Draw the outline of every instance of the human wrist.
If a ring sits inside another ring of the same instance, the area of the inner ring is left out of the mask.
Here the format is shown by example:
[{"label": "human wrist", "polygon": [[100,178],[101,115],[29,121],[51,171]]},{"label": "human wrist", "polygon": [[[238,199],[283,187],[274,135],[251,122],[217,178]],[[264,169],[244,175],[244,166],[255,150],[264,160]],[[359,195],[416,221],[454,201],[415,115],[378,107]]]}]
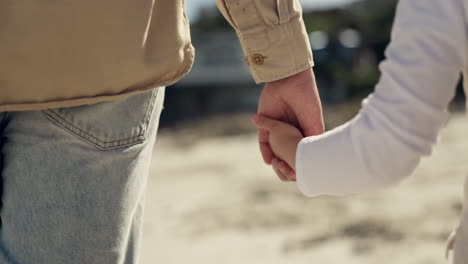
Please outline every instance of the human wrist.
[{"label": "human wrist", "polygon": [[284,78],[269,82],[268,83],[269,85],[278,86],[288,85],[289,86],[295,84],[303,84],[314,80],[313,75],[313,69],[312,67],[308,67],[308,68],[292,75],[288,76]]},{"label": "human wrist", "polygon": [[293,158],[291,163],[291,167],[295,170],[296,170],[296,160],[299,147],[299,145],[301,141],[304,138],[300,138],[296,139],[293,145],[294,147],[293,146],[292,156]]}]

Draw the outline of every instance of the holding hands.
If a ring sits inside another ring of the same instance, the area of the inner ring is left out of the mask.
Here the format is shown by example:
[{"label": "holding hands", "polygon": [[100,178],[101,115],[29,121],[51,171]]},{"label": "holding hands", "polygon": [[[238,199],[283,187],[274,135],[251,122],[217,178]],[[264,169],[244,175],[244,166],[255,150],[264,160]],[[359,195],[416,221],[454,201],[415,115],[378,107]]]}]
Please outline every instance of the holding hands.
[{"label": "holding hands", "polygon": [[312,68],[283,79],[266,84],[259,99],[258,114],[252,118],[257,127],[259,138],[260,149],[265,163],[271,165],[280,179],[284,181],[295,181],[295,160],[297,145],[302,138],[322,134],[324,131],[324,127],[321,104]]},{"label": "holding hands", "polygon": [[[282,173],[279,178],[285,181],[295,181],[295,165],[297,145],[304,136],[300,130],[294,126],[284,122],[269,118],[259,114],[253,116],[252,120],[257,127],[266,131],[269,133],[269,144],[273,152],[277,156],[272,159],[272,166],[278,169]],[[281,178],[281,177],[286,176],[286,178]]]}]

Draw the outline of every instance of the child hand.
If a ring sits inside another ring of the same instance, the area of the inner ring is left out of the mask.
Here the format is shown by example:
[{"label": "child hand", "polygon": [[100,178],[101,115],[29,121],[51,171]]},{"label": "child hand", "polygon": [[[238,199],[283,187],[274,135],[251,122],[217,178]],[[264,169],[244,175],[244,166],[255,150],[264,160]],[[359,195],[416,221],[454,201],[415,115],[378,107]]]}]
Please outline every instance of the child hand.
[{"label": "child hand", "polygon": [[[257,127],[269,131],[269,140],[270,146],[277,157],[287,163],[287,165],[295,171],[296,152],[298,143],[303,139],[303,135],[299,129],[287,123],[273,119],[267,117],[263,115],[256,114],[252,118],[252,120]],[[272,162],[275,167],[275,163],[280,170],[286,166],[280,162],[283,162],[277,159]]]}]

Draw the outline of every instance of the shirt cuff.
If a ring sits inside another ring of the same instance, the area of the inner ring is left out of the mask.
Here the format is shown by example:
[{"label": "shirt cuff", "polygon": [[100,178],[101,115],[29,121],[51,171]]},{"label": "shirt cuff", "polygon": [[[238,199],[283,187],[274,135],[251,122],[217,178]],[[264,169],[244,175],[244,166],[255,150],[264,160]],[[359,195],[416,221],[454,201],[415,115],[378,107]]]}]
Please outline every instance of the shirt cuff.
[{"label": "shirt cuff", "polygon": [[285,78],[311,68],[314,64],[309,39],[303,22],[300,17],[299,19],[295,19],[283,24],[272,27],[267,27],[263,30],[254,34],[247,34],[238,33],[246,59],[247,64],[248,64],[256,83],[269,82]]},{"label": "shirt cuff", "polygon": [[300,191],[306,196],[313,197],[324,195],[341,196],[372,190],[382,184],[370,175],[367,169],[362,162],[360,157],[356,153],[351,139],[349,135],[349,123],[339,128],[328,132],[322,135],[305,138],[299,142],[296,155],[296,171],[297,185]]}]

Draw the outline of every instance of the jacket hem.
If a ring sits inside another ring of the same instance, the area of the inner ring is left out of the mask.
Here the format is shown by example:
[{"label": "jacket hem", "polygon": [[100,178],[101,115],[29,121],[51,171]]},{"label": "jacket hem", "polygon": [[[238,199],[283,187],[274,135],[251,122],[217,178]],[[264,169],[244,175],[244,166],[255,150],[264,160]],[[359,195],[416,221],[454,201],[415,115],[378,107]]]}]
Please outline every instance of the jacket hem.
[{"label": "jacket hem", "polygon": [[174,73],[171,77],[164,76],[146,83],[147,84],[131,87],[123,90],[122,92],[114,94],[100,94],[93,96],[54,100],[42,102],[31,102],[7,104],[0,104],[0,112],[13,111],[36,111],[56,108],[71,107],[83,105],[88,105],[97,103],[122,99],[131,95],[143,92],[155,88],[159,88],[171,85],[175,83],[188,73],[191,69],[194,61],[195,53],[193,46],[190,43],[186,50],[188,54],[187,58],[179,70]]}]

